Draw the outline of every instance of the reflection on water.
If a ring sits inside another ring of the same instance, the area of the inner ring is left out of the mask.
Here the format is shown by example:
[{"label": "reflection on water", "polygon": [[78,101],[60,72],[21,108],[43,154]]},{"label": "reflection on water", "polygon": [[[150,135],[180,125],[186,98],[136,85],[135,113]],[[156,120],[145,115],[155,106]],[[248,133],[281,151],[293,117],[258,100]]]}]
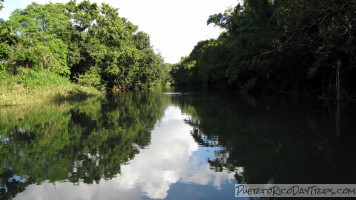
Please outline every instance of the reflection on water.
[{"label": "reflection on water", "polygon": [[354,116],[351,112],[341,115],[338,127],[335,126],[335,115],[312,106],[306,107],[299,104],[266,99],[262,101],[249,97],[237,97],[225,94],[210,94],[184,93],[167,90],[157,90],[126,93],[92,99],[78,103],[51,104],[39,107],[23,107],[7,108],[0,111],[0,199],[199,199],[234,199],[234,183],[353,183],[356,177],[353,169],[356,167],[354,124],[350,123]]},{"label": "reflection on water", "polygon": [[[211,162],[212,166],[217,170],[226,168],[231,170],[238,166],[244,167],[243,176],[236,175],[237,182],[250,183],[276,183],[280,184],[311,183],[355,183],[356,177],[354,170],[356,166],[356,153],[355,144],[356,140],[355,129],[356,131],[354,105],[350,104],[340,117],[340,123],[336,126],[334,113],[327,110],[317,103],[302,104],[278,99],[254,99],[250,97],[236,97],[224,94],[207,94],[203,95],[189,95],[174,99],[175,103],[181,106],[183,111],[197,117],[189,122],[195,129],[193,136],[201,145],[212,146],[205,141],[209,141],[225,147],[221,154],[228,153],[229,157],[221,162]],[[203,138],[200,133],[205,134]]]}]

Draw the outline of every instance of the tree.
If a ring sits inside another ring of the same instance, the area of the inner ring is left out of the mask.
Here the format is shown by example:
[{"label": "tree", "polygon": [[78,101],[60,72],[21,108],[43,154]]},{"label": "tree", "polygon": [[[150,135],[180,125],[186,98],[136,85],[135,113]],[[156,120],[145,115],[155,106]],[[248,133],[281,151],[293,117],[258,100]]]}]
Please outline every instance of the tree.
[{"label": "tree", "polygon": [[[65,8],[63,4],[51,4],[41,5],[33,3],[23,10],[15,10],[9,20],[4,23],[6,27],[11,27],[13,38],[17,38],[17,42],[12,42],[9,58],[11,63],[15,63],[19,67],[24,66],[27,68],[49,70],[62,75],[69,75],[69,68],[67,65],[67,46],[64,41],[68,38],[69,31],[68,33],[69,20],[68,15],[64,12]],[[11,41],[15,41],[12,38]]]},{"label": "tree", "polygon": [[[188,57],[178,64],[172,74],[177,83],[193,85],[201,76],[200,81],[206,85],[237,89],[248,92],[258,91],[279,93],[307,94],[317,97],[341,99],[339,98],[356,95],[353,88],[356,84],[353,78],[356,74],[355,67],[355,43],[354,36],[355,29],[354,20],[355,0],[337,1],[332,0],[322,1],[268,1],[246,0],[242,5],[238,5],[233,9],[229,9],[222,13],[211,15],[208,20],[208,24],[214,24],[226,30],[215,42],[200,42]],[[224,48],[205,48],[215,43]]]},{"label": "tree", "polygon": [[1,3],[5,1],[4,0],[0,0],[0,11],[1,11],[3,7],[3,3]]},{"label": "tree", "polygon": [[116,9],[104,3],[100,6],[87,0],[78,3],[72,0],[65,4],[59,3],[55,4],[51,3],[43,5],[33,3],[22,10],[15,10],[9,20],[0,24],[1,37],[0,42],[0,58],[5,60],[1,63],[3,69],[16,74],[19,68],[25,68],[33,70],[46,70],[68,77],[81,84],[95,87],[102,90],[125,90],[149,87],[161,83],[164,71],[162,56],[156,54],[150,44],[149,36],[125,18],[120,17]]},{"label": "tree", "polygon": [[73,1],[66,4],[70,7],[71,19],[75,22],[72,27],[73,36],[71,42],[71,52],[69,57],[72,76],[79,77],[79,82],[85,82],[85,78],[91,77],[97,80],[100,79],[103,84],[108,88],[115,90],[122,90],[131,89],[137,87],[147,87],[153,85],[161,76],[159,68],[162,68],[162,60],[154,53],[150,44],[149,36],[145,33],[137,30],[139,29],[126,19],[118,16],[118,11],[105,3],[100,7],[95,4],[90,4],[89,1],[84,1],[77,5]]}]

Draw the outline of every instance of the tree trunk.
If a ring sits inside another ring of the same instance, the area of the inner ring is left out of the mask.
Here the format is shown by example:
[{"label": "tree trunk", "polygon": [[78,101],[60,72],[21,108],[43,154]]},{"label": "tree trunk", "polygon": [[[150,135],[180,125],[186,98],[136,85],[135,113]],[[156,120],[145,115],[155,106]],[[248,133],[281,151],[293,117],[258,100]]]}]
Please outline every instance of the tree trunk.
[{"label": "tree trunk", "polygon": [[336,100],[339,101],[340,101],[340,67],[341,63],[339,59],[337,62],[336,77]]}]

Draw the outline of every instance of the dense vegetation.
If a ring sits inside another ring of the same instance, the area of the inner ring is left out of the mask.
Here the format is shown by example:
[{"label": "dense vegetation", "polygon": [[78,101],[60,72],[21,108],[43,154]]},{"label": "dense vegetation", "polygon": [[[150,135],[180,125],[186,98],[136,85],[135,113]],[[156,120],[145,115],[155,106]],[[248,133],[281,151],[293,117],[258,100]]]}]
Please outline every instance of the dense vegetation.
[{"label": "dense vegetation", "polygon": [[333,0],[315,0],[311,1],[301,0],[245,0],[243,4],[227,10],[223,13],[211,15],[206,23],[215,25],[227,30],[217,39],[202,41],[197,44],[189,56],[183,58],[174,68],[172,74],[176,84],[180,85],[199,86],[223,88],[237,88],[243,91],[306,94],[319,97],[335,99],[351,97],[356,94],[354,89],[356,85],[355,49],[356,1],[352,0],[337,1]]},{"label": "dense vegetation", "polygon": [[[43,5],[33,3],[22,10],[15,10],[7,21],[0,21],[0,74],[2,79],[27,74],[32,74],[43,71],[47,71],[86,86],[94,87],[100,90],[110,89],[115,90],[127,90],[137,88],[144,88],[163,83],[168,79],[168,65],[164,64],[162,57],[154,52],[150,43],[149,35],[141,31],[125,18],[119,17],[117,10],[104,3],[100,6],[85,0],[77,4],[74,0],[65,4],[59,3],[51,3]],[[16,84],[28,86],[20,81]]]}]

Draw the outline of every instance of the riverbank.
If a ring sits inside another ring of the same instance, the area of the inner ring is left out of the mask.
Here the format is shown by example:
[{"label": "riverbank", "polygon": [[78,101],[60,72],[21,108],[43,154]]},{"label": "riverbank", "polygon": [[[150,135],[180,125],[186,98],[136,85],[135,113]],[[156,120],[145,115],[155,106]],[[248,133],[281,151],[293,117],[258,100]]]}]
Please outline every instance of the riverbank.
[{"label": "riverbank", "polygon": [[72,83],[69,79],[48,71],[21,70],[16,76],[6,72],[0,71],[0,106],[19,105],[23,105],[35,103],[40,103],[52,101],[77,100],[101,94],[101,92],[96,89],[92,87],[87,87]]}]

